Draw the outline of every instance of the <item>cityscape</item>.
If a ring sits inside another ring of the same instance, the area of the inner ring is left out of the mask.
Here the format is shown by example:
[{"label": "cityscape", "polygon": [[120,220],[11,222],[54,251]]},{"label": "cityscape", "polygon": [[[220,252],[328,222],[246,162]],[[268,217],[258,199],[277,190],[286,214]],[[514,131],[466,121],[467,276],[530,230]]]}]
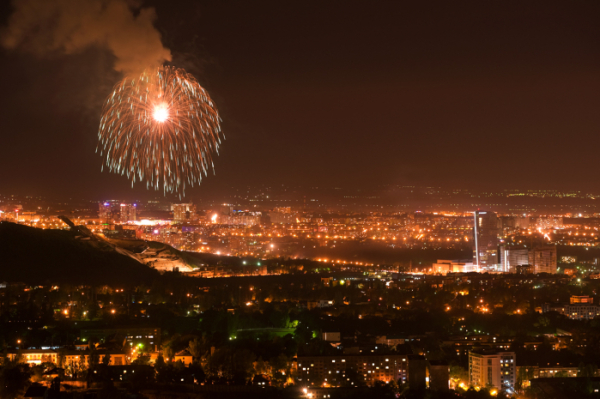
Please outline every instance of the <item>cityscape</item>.
[{"label": "cityscape", "polygon": [[600,398],[600,190],[596,152],[600,80],[597,72],[600,3],[524,2],[519,4],[363,2],[231,2],[142,0],[13,0],[0,7],[1,107],[0,134],[0,399],[210,399],[214,398],[345,399],[363,398],[490,399]]},{"label": "cityscape", "polygon": [[[155,276],[139,275],[139,281],[86,282],[81,271],[47,285],[47,277],[21,276],[30,282],[5,282],[1,288],[5,322],[25,326],[6,332],[7,357],[18,357],[39,372],[45,363],[61,363],[65,380],[77,382],[85,371],[113,364],[112,379],[137,386],[156,379],[157,383],[193,386],[201,392],[221,392],[220,384],[275,389],[297,386],[299,396],[346,395],[354,389],[378,389],[381,396],[407,395],[427,391],[441,396],[472,392],[511,396],[560,389],[562,378],[596,380],[596,317],[600,315],[600,306],[593,303],[600,276],[599,214],[594,211],[595,195],[577,193],[515,193],[491,195],[493,201],[519,199],[511,205],[520,210],[524,196],[533,208],[546,209],[554,197],[579,199],[555,214],[465,211],[471,204],[457,205],[456,190],[409,187],[412,192],[434,193],[447,197],[438,210],[386,210],[355,197],[352,212],[331,197],[314,201],[270,189],[248,188],[248,192],[263,192],[231,203],[210,200],[177,204],[161,199],[127,202],[112,199],[63,202],[39,197],[1,196],[3,235],[31,235],[30,229],[71,232],[72,245],[109,245],[111,250],[159,273]],[[127,378],[127,370],[145,373],[141,380]],[[6,247],[2,251],[17,259],[20,250]],[[230,366],[221,356],[234,356]],[[413,207],[408,200],[396,208]],[[471,191],[465,198],[484,196]]]}]

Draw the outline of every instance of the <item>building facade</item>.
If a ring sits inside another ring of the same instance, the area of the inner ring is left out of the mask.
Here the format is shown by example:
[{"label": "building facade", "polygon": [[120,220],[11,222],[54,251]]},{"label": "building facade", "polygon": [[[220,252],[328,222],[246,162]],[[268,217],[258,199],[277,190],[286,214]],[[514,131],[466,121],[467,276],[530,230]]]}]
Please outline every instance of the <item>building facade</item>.
[{"label": "building facade", "polygon": [[516,374],[516,356],[514,352],[496,351],[469,351],[469,381],[470,385],[478,387],[492,386],[503,389],[508,388],[514,389]]},{"label": "building facade", "polygon": [[137,210],[136,204],[129,204],[121,203],[120,206],[120,222],[122,223],[126,223],[130,221],[136,221],[137,219],[137,214],[136,210]]},{"label": "building facade", "polygon": [[484,267],[492,267],[497,265],[499,260],[498,253],[498,249],[499,241],[498,237],[500,233],[499,222],[497,215],[493,212],[475,211],[473,225],[474,241],[474,262],[479,268]]},{"label": "building facade", "polygon": [[534,270],[534,273],[546,273],[555,274],[557,270],[557,251],[556,246],[544,246],[542,247],[536,247],[532,248],[529,252],[529,264],[533,266]]},{"label": "building facade", "polygon": [[[338,356],[298,356],[297,361],[297,375],[301,385],[308,386],[347,386],[360,384],[371,386],[377,381],[389,382],[398,381],[406,382],[408,377],[408,364],[409,360],[407,355],[340,355]],[[358,381],[347,381],[350,379],[358,379]]]},{"label": "building facade", "polygon": [[196,207],[191,203],[183,203],[179,204],[172,204],[171,209],[173,212],[173,222],[187,222],[196,219]]},{"label": "building facade", "polygon": [[508,246],[500,246],[500,255],[502,268],[501,268],[503,272],[512,273],[516,273],[518,266],[529,265],[529,249],[525,248]]},{"label": "building facade", "polygon": [[564,306],[564,314],[571,319],[576,320],[590,320],[600,315],[600,307],[596,305],[589,303],[577,303],[575,304],[569,304]]}]

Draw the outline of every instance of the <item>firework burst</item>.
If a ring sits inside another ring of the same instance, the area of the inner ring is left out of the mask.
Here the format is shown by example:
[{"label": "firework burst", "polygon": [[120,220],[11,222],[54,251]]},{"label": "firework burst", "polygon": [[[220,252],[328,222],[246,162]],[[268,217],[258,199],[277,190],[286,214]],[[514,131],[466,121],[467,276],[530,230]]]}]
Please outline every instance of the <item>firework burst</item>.
[{"label": "firework burst", "polygon": [[147,188],[175,193],[182,197],[186,187],[201,183],[203,175],[207,176],[209,168],[214,171],[213,154],[218,154],[219,145],[224,137],[221,130],[219,113],[208,94],[191,75],[180,69],[169,67],[161,67],[155,70],[147,71],[137,78],[126,78],[116,86],[104,105],[98,135],[99,141],[97,150],[103,158],[102,171],[106,165],[110,172],[117,173],[128,177],[133,185],[137,181],[146,182]]}]

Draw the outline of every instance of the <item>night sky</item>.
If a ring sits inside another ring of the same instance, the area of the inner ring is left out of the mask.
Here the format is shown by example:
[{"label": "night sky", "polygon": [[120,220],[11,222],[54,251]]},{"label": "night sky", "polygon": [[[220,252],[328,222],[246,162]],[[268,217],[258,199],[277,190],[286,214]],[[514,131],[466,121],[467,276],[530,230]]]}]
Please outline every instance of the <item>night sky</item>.
[{"label": "night sky", "polygon": [[[247,185],[280,185],[364,188],[390,184],[495,189],[573,189],[599,192],[600,100],[600,1],[529,1],[415,2],[389,1],[152,1],[145,1],[142,6],[156,8],[155,26],[173,57],[172,64],[186,68],[209,90],[221,113],[226,140],[215,162],[216,171],[189,195]],[[113,70],[114,57],[108,49],[96,46],[71,54],[55,53],[39,56],[17,49],[0,49],[0,194],[83,196],[93,198],[149,196],[141,183],[133,189],[126,178],[100,171],[101,159],[95,152],[101,104],[121,76]],[[13,7],[3,3],[0,18],[5,27]]]}]

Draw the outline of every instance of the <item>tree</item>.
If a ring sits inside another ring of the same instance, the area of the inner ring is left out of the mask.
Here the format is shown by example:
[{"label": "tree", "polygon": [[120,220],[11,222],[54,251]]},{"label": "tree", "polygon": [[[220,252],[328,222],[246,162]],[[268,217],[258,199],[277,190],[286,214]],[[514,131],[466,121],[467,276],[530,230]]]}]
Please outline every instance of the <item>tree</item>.
[{"label": "tree", "polygon": [[272,383],[279,386],[283,386],[285,382],[290,375],[291,371],[290,363],[290,359],[282,353],[277,356],[269,360],[269,364],[271,368],[272,378]]},{"label": "tree", "polygon": [[57,354],[57,366],[62,368],[64,366],[65,358],[65,352],[66,352],[64,348],[59,348]]},{"label": "tree", "polygon": [[587,364],[581,363],[578,367],[578,371],[577,376],[580,377],[585,377],[589,378],[593,377],[597,374],[598,370],[598,367],[594,364]]},{"label": "tree", "polygon": [[258,360],[254,362],[253,367],[254,365],[254,370],[256,374],[262,374],[271,375],[272,368],[269,363],[262,360],[262,358],[258,358]]},{"label": "tree", "polygon": [[390,386],[390,385],[383,382],[384,381],[376,380],[371,390],[371,396],[378,398],[395,398],[395,392],[394,386]]},{"label": "tree", "polygon": [[198,338],[194,338],[194,340],[190,341],[188,345],[188,350],[189,352],[192,356],[194,361],[196,361],[201,358],[205,351],[203,349],[203,342],[201,342]]},{"label": "tree", "polygon": [[91,369],[95,369],[98,365],[100,360],[100,356],[94,345],[90,344],[89,364],[89,368]]},{"label": "tree", "polygon": [[194,377],[195,381],[195,383],[199,384],[204,382],[206,378],[205,372],[199,362],[195,362],[191,364],[190,364],[188,368]]},{"label": "tree", "polygon": [[31,381],[35,383],[39,382],[43,380],[43,374],[45,369],[43,365],[39,364],[40,365],[35,365],[31,367],[30,368],[30,375]]},{"label": "tree", "polygon": [[158,371],[160,370],[158,369],[164,368],[166,365],[164,358],[162,354],[163,353],[159,353],[157,358],[154,364],[155,369]]},{"label": "tree", "polygon": [[222,377],[236,384],[245,384],[247,379],[251,378],[254,370],[253,364],[255,360],[255,355],[250,351],[246,349],[236,350],[232,348],[225,347],[218,350],[212,355],[208,363],[208,370],[211,377],[216,378]]},{"label": "tree", "polygon": [[76,368],[77,366],[77,374],[79,375],[83,375],[83,373],[86,369],[86,360],[85,355],[81,354],[79,357],[79,358]]},{"label": "tree", "polygon": [[455,386],[460,386],[461,382],[466,385],[468,385],[469,377],[468,370],[465,368],[457,364],[450,364],[449,372],[450,378],[453,382]]},{"label": "tree", "polygon": [[130,384],[130,388],[132,392],[136,393],[145,388],[147,388],[148,383],[153,381],[155,376],[155,372],[154,368],[141,366],[142,367],[135,367],[134,371],[131,375],[129,379]]},{"label": "tree", "polygon": [[515,388],[518,390],[522,390],[524,386],[529,381],[534,378],[534,367],[522,366],[521,367],[517,367],[517,372]]},{"label": "tree", "polygon": [[109,366],[111,362],[111,358],[110,354],[106,353],[103,357],[102,360],[102,364],[105,366]]},{"label": "tree", "polygon": [[132,364],[135,365],[149,365],[150,359],[151,358],[147,355],[142,354],[140,353],[136,359],[132,361]]},{"label": "tree", "polygon": [[23,397],[26,390],[30,383],[30,372],[29,365],[25,363],[10,362],[0,369],[0,397],[4,399],[14,399]]},{"label": "tree", "polygon": [[165,345],[162,349],[162,354],[164,358],[167,361],[171,362],[174,355],[174,351],[173,348],[169,345]]},{"label": "tree", "polygon": [[163,357],[159,355],[159,357],[155,363],[155,369],[157,374],[156,377],[157,381],[163,383],[169,383],[173,381],[176,374],[175,365],[174,363],[165,363],[163,358],[159,363],[159,360]]}]

